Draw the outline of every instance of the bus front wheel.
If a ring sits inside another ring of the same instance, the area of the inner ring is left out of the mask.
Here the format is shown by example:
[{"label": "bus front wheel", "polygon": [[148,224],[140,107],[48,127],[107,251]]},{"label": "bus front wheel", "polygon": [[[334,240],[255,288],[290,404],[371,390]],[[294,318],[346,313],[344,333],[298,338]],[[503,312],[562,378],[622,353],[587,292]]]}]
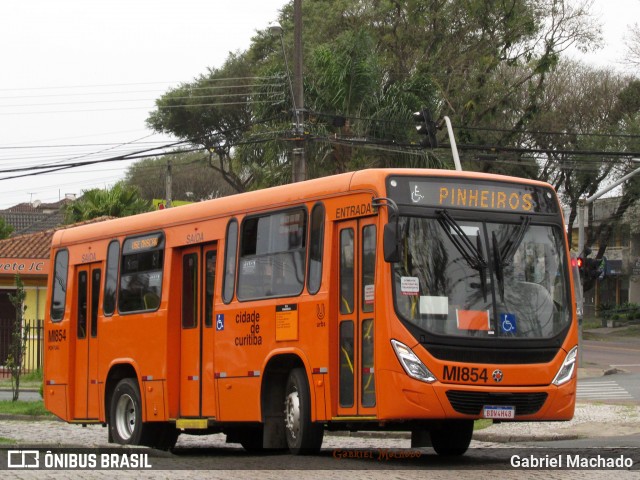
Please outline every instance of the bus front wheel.
[{"label": "bus front wheel", "polygon": [[467,450],[470,444],[472,437],[474,425],[473,420],[452,420],[444,422],[441,427],[430,432],[432,446],[438,455],[447,456],[459,456],[464,454]]},{"label": "bus front wheel", "polygon": [[136,381],[130,378],[126,378],[119,381],[111,397],[109,426],[111,437],[114,443],[126,445],[139,445],[143,444],[143,428],[141,398],[139,389]]},{"label": "bus front wheel", "polygon": [[287,444],[291,453],[298,454],[311,454],[316,453],[321,449],[324,431],[323,425],[311,422],[311,409],[310,392],[305,370],[297,367],[290,372],[286,386],[284,419]]}]

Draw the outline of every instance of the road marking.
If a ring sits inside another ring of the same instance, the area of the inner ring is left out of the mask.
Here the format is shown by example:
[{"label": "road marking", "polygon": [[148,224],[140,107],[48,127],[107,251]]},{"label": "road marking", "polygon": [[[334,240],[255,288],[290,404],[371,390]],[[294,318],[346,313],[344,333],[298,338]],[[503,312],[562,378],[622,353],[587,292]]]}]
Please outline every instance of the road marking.
[{"label": "road marking", "polygon": [[616,365],[610,365],[610,367],[640,367],[640,364],[618,364]]},{"label": "road marking", "polygon": [[618,385],[616,381],[593,381],[595,382],[578,383],[577,390],[577,399],[602,400],[613,399],[617,400],[622,399],[633,399],[634,397],[622,387]]}]

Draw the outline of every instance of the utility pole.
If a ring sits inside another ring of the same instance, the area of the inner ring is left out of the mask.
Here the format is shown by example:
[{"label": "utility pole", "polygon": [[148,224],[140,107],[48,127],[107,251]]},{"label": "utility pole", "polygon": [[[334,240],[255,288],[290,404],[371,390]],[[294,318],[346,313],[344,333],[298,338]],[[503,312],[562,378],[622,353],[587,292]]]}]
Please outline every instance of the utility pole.
[{"label": "utility pole", "polygon": [[172,169],[171,160],[167,160],[167,165],[166,178],[165,187],[166,203],[165,208],[170,208],[172,205]]},{"label": "utility pole", "polygon": [[304,112],[303,77],[303,53],[302,30],[302,0],[294,0],[294,57],[293,61],[294,79],[293,85],[295,117],[296,122],[296,138],[293,149],[292,170],[292,181],[295,182],[306,180],[307,176],[306,167],[305,148],[304,129]]}]

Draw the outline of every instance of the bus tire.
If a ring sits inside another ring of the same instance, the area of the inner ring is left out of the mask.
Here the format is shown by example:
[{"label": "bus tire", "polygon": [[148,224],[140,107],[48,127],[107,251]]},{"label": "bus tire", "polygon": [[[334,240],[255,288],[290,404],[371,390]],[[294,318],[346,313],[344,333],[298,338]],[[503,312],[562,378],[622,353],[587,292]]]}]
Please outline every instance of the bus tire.
[{"label": "bus tire", "polygon": [[301,368],[295,368],[289,373],[285,393],[285,401],[284,422],[287,445],[292,454],[313,454],[319,452],[322,444],[324,429],[323,425],[311,422],[311,396],[305,370]]},{"label": "bus tire", "polygon": [[131,378],[123,378],[116,386],[112,395],[110,405],[109,430],[114,443],[125,445],[143,445],[146,439],[144,433],[144,425],[142,421],[142,408],[140,392],[137,382]]},{"label": "bus tire", "polygon": [[473,420],[453,420],[444,422],[440,428],[435,429],[430,431],[432,446],[437,453],[442,456],[459,456],[464,454],[467,450],[470,444],[472,437],[474,425]]}]

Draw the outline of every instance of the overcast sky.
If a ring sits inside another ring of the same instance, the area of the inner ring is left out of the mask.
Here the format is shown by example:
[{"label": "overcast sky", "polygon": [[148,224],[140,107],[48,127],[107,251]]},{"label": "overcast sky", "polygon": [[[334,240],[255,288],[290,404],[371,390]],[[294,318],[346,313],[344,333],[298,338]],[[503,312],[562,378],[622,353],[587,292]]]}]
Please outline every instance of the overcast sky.
[{"label": "overcast sky", "polygon": [[[0,0],[0,170],[53,163],[97,159],[168,143],[169,138],[155,135],[145,127],[145,121],[157,98],[171,87],[192,80],[210,67],[221,67],[229,52],[247,49],[256,29],[263,29],[276,18],[286,0],[109,0]],[[130,162],[118,162],[30,177],[0,180],[0,209],[28,201],[55,202],[69,193],[78,194],[89,188],[108,188],[121,178]],[[596,0],[594,12],[601,15],[607,47],[596,56],[591,55],[584,59],[600,66],[616,66],[622,52],[622,37],[629,23],[640,21],[640,0]],[[18,174],[0,173],[0,179]]]}]

